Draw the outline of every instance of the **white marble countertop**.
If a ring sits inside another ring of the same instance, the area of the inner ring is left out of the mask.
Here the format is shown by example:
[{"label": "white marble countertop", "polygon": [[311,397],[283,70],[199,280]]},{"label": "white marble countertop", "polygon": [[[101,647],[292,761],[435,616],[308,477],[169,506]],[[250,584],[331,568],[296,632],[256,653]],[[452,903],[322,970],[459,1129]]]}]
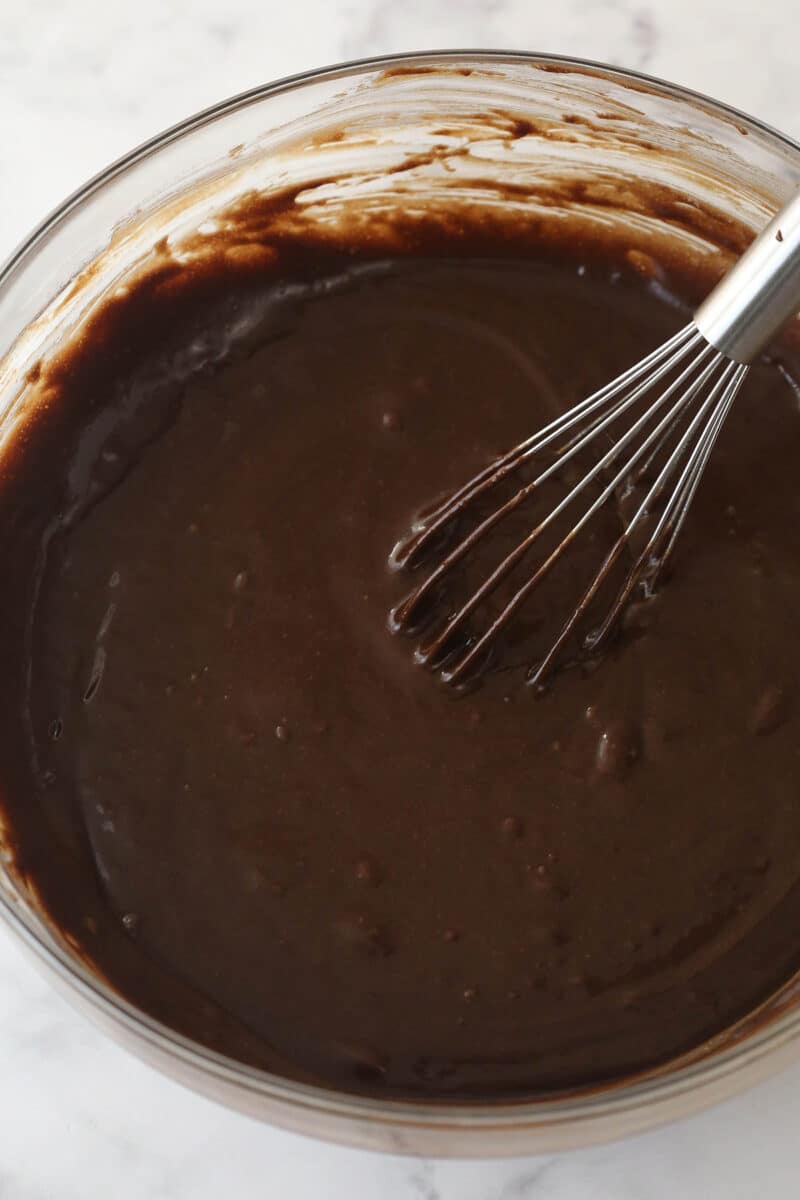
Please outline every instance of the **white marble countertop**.
[{"label": "white marble countertop", "polygon": [[[642,69],[716,95],[800,137],[800,92],[793,24],[796,0],[604,0],[301,0],[134,0],[0,0],[0,260],[51,207],[107,162],[160,129],[220,98],[276,77],[337,60],[383,52],[452,46],[524,48],[571,53]],[[0,1200],[209,1200],[271,1196],[286,1200],[539,1200],[748,1200],[796,1195],[799,1186],[794,1147],[800,1110],[800,1067],[715,1111],[629,1142],[570,1155],[499,1163],[438,1163],[378,1156],[329,1147],[258,1125],[190,1094],[143,1066],[106,1040],[51,991],[0,929]]]}]

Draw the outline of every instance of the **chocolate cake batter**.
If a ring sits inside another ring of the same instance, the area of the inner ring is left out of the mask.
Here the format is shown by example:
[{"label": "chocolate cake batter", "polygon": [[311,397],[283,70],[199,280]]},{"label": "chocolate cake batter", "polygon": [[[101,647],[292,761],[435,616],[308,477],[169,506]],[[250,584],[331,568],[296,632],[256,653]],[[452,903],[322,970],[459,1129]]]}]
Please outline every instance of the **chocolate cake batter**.
[{"label": "chocolate cake batter", "polygon": [[[624,639],[595,671],[570,670],[542,697],[525,684],[525,640],[543,613],[520,619],[517,644],[474,688],[454,692],[413,662],[410,642],[387,631],[387,616],[410,586],[387,559],[417,511],[659,343],[687,320],[678,273],[653,283],[623,260],[485,245],[465,232],[387,259],[368,246],[340,255],[298,242],[273,254],[219,257],[193,269],[168,258],[96,315],[73,345],[33,376],[42,400],[6,452],[0,484],[0,541],[5,568],[0,613],[2,795],[14,861],[60,929],[119,991],[152,1015],[227,1055],[298,1079],[383,1095],[489,1100],[597,1083],[664,1062],[730,1026],[800,968],[800,638],[798,360],[755,368],[738,400],[704,478],[666,591],[632,616]],[[562,615],[576,594],[565,582],[545,603]]]}]

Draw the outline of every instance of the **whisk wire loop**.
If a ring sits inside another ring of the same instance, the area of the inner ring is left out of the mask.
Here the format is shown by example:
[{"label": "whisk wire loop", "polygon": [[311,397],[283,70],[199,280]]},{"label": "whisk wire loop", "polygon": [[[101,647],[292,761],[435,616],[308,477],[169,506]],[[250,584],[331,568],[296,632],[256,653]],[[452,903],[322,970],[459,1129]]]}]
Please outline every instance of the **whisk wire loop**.
[{"label": "whisk wire loop", "polygon": [[[631,593],[644,580],[652,593],[671,553],[715,443],[748,368],[723,357],[690,323],[648,356],[479,472],[414,526],[411,537],[396,546],[391,557],[393,567],[415,567],[425,560],[465,513],[523,466],[548,451],[548,462],[539,473],[444,552],[442,559],[391,615],[395,630],[412,629],[423,602],[486,535],[583,455],[592,454],[591,462],[562,498],[523,537],[461,605],[415,651],[418,662],[439,666],[444,681],[455,684],[464,681],[536,587],[542,582],[593,518],[621,489],[631,491],[646,480],[661,456],[666,455],[636,508],[546,654],[529,670],[528,679],[541,687],[627,547],[635,530],[661,504],[654,527],[597,630],[584,641],[585,650],[596,650],[611,634]],[[471,617],[532,551],[545,532],[590,488],[599,489],[561,539],[516,589],[482,633],[463,638],[458,650],[452,647]],[[632,422],[614,436],[613,425],[630,411]],[[677,481],[663,504],[662,498],[677,472]]]}]

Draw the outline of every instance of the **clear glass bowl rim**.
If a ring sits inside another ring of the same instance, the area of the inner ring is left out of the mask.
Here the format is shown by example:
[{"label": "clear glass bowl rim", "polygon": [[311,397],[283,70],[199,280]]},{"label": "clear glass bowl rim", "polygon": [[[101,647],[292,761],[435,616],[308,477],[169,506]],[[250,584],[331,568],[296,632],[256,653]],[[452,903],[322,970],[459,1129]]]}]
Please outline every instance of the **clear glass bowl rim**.
[{"label": "clear glass bowl rim", "polygon": [[[366,1097],[294,1081],[244,1065],[201,1046],[151,1018],[108,989],[55,943],[49,945],[15,905],[0,892],[0,918],[57,981],[113,1026],[123,1027],[137,1042],[228,1087],[335,1122],[336,1118],[370,1124],[480,1131],[532,1130],[548,1125],[578,1125],[598,1119],[618,1119],[650,1107],[676,1105],[701,1085],[716,1085],[800,1039],[800,1005],[777,1020],[712,1055],[665,1072],[551,1098],[495,1103],[412,1102]],[[235,111],[278,94],[317,83],[402,65],[432,66],[462,62],[499,66],[548,64],[594,72],[609,79],[644,84],[652,92],[691,102],[761,133],[796,154],[800,169],[800,143],[767,123],[703,93],[645,73],[589,59],[542,52],[467,48],[407,52],[356,59],[299,73],[241,92],[184,119],[120,157],[69,196],[34,228],[0,268],[0,290],[22,263],[33,256],[39,243],[100,188],[137,163],[184,136]],[[658,1122],[658,1118],[635,1123],[641,1128]]]}]

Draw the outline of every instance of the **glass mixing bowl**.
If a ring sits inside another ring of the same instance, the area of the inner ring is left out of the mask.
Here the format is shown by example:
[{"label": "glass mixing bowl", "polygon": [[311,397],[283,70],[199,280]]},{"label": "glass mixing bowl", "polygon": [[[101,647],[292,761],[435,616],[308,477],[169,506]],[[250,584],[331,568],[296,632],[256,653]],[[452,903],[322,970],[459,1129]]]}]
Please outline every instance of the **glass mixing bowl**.
[{"label": "glass mixing bowl", "polygon": [[[411,222],[415,212],[480,205],[486,216],[513,207],[521,220],[565,227],[613,231],[630,253],[644,254],[668,232],[721,271],[739,247],[714,245],[715,219],[733,217],[745,231],[758,229],[800,181],[800,145],[746,116],[687,90],[601,65],[536,54],[449,52],[358,62],[272,84],[224,102],[153,139],[91,181],[34,231],[0,273],[0,446],[32,400],[29,367],[58,344],[166,235],[179,255],[213,238],[225,206],[246,191],[295,190],[296,219],[322,229],[342,204],[354,204],[367,226],[399,206]],[[109,987],[47,921],[25,881],[17,877],[0,829],[0,916],[57,988],[125,1046],[177,1080],[241,1111],[307,1134],[380,1150],[435,1155],[492,1156],[549,1151],[627,1135],[709,1105],[769,1075],[796,1056],[800,1047],[800,988],[793,982],[738,1026],[662,1069],[613,1085],[518,1103],[454,1105],[380,1101],[303,1085],[245,1067],[186,1040],[135,1009]],[[627,180],[650,183],[655,202],[642,206],[633,187],[629,208],[614,208]]]}]

